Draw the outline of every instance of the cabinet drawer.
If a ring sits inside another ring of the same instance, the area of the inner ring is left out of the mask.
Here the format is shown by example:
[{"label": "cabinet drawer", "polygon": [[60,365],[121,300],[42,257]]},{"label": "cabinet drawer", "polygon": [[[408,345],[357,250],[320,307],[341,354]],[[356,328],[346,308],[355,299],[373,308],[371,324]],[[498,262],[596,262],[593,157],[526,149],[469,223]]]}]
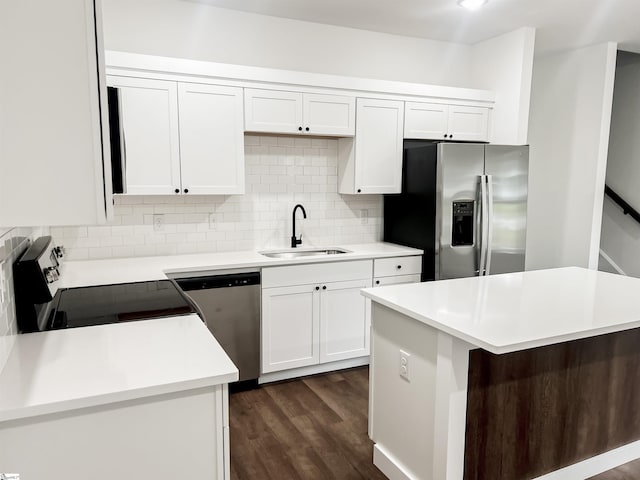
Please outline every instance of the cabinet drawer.
[{"label": "cabinet drawer", "polygon": [[266,288],[286,286],[310,284],[320,282],[331,282],[372,278],[372,260],[360,260],[358,261],[331,262],[314,264],[296,265],[277,267],[267,267],[262,269],[262,289]]},{"label": "cabinet drawer", "polygon": [[420,274],[422,265],[421,256],[416,256],[399,257],[376,259],[374,261],[374,277],[382,277],[403,275]]},{"label": "cabinet drawer", "polygon": [[411,275],[405,275],[382,277],[378,277],[374,278],[373,287],[378,286],[393,285],[415,283],[419,283],[421,279],[421,274],[413,274]]}]

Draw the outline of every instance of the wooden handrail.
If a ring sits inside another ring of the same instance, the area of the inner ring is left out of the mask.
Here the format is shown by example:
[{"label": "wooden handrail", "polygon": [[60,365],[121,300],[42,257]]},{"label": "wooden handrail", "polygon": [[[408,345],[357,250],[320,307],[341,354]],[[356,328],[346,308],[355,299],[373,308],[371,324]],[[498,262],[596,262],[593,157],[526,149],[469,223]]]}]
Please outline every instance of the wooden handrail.
[{"label": "wooden handrail", "polygon": [[607,195],[616,203],[622,208],[624,215],[629,214],[636,222],[640,223],[640,213],[637,211],[614,191],[610,187],[605,184],[605,194]]}]

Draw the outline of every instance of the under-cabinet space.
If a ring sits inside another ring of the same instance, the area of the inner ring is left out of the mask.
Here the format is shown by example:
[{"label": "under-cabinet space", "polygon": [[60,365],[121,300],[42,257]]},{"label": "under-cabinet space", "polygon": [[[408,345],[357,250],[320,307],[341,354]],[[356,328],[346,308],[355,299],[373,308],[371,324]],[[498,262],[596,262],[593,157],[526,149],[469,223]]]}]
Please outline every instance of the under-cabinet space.
[{"label": "under-cabinet space", "polygon": [[245,130],[249,132],[258,132],[331,136],[353,136],[355,132],[355,98],[351,96],[315,94],[286,91],[251,89],[245,89],[244,95],[245,111]]}]

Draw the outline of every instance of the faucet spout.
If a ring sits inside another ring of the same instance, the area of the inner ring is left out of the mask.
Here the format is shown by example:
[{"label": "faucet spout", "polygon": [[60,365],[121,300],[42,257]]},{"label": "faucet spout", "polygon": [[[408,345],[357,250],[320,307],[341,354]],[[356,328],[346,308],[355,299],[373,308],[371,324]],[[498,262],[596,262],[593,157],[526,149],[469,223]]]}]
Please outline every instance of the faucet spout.
[{"label": "faucet spout", "polygon": [[307,218],[306,212],[304,208],[301,204],[297,204],[293,209],[292,216],[292,226],[291,247],[296,249],[297,245],[302,244],[302,236],[301,234],[299,240],[296,236],[296,210],[301,209],[303,214],[303,218]]}]

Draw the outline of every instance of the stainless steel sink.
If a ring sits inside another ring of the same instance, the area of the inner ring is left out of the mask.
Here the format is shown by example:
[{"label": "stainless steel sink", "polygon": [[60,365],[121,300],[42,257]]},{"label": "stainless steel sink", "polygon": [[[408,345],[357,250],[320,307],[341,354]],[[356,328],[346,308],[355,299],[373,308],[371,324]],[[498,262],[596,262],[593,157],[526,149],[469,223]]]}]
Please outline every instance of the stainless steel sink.
[{"label": "stainless steel sink", "polygon": [[333,248],[327,249],[294,249],[271,251],[258,252],[262,255],[272,258],[290,259],[304,257],[323,256],[350,253],[348,250]]}]

